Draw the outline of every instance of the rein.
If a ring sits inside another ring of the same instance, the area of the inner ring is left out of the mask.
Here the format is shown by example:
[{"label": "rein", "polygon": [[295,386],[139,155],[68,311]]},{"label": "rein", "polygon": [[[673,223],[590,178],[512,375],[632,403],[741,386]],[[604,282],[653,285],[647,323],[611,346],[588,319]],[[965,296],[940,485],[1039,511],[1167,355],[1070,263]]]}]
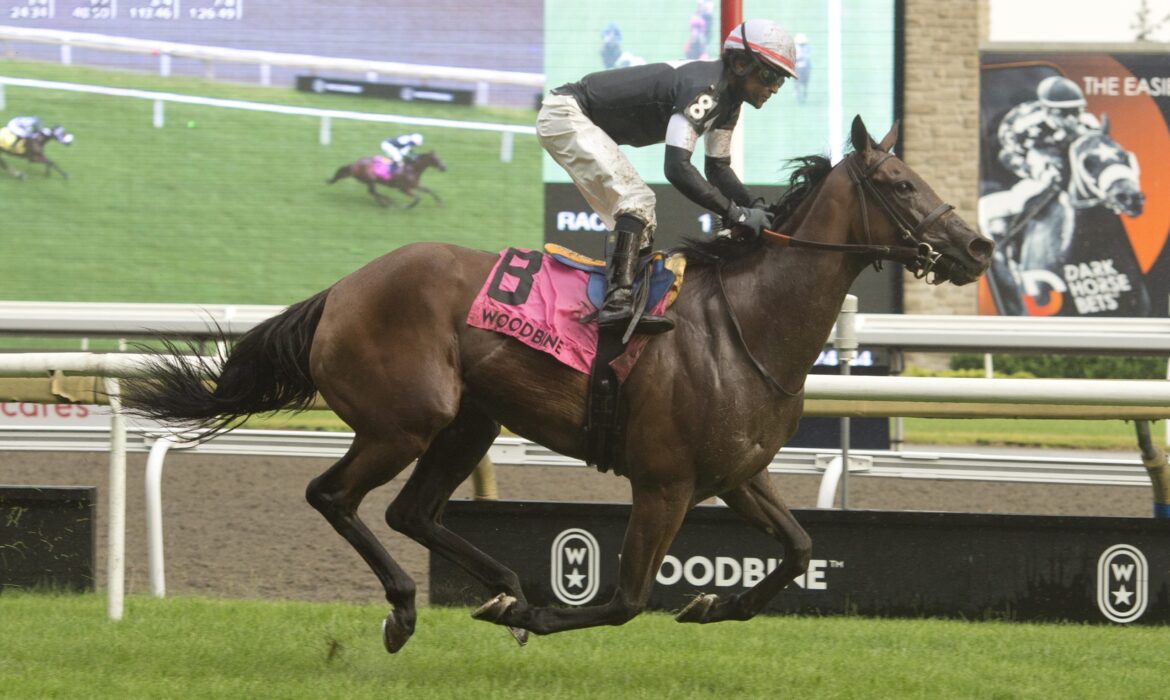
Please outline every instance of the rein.
[{"label": "rein", "polygon": [[[764,238],[784,246],[855,254],[876,255],[875,268],[880,269],[880,262],[887,259],[902,263],[919,279],[927,276],[943,257],[930,244],[920,239],[923,232],[955,207],[943,202],[916,224],[909,221],[896,210],[870,179],[875,171],[894,154],[886,153],[865,172],[850,159],[846,165],[851,179],[858,188],[862,217],[862,223],[866,244],[838,244],[798,239],[786,234],[764,229],[761,233]],[[773,388],[786,396],[795,397],[803,393],[804,383],[795,391],[789,390],[780,384],[754,355],[743,336],[742,329],[724,288],[721,262],[716,265],[716,275],[721,297],[741,346],[754,366]],[[866,197],[867,193],[872,196],[897,228],[900,240],[914,247],[872,245]]]}]

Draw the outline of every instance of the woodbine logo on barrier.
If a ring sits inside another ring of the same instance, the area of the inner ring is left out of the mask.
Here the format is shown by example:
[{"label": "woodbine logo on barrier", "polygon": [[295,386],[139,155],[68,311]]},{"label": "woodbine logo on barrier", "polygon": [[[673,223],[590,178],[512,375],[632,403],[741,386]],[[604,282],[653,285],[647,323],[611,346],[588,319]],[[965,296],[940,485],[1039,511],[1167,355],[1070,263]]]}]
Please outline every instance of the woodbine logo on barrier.
[{"label": "woodbine logo on barrier", "polygon": [[[771,603],[767,612],[1038,621],[1059,620],[1114,624],[1170,624],[1170,521],[1140,518],[1086,518],[946,513],[806,510],[795,514],[811,535],[820,558],[813,560],[808,571]],[[519,575],[529,600],[536,605],[590,605],[607,601],[616,588],[620,550],[630,506],[603,504],[452,501],[445,512],[445,524],[497,559],[507,562]],[[779,563],[784,553],[778,543],[751,528],[727,508],[703,506],[691,512],[660,569],[649,605],[653,609],[678,610],[697,592],[740,593],[756,583]],[[470,605],[482,603],[489,591],[443,559],[430,558],[431,603]]]}]

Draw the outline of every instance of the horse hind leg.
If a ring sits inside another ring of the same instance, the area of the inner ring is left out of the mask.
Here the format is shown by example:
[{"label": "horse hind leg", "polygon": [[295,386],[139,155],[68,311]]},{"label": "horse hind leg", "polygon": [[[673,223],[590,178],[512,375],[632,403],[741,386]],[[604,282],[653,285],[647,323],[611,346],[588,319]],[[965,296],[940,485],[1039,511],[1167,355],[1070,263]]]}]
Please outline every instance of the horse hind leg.
[{"label": "horse hind leg", "polygon": [[606,603],[573,608],[531,606],[502,594],[488,601],[472,614],[475,618],[504,625],[526,629],[538,634],[544,634],[603,625],[620,625],[638,615],[648,603],[658,570],[690,507],[694,489],[688,481],[670,484],[634,485],[633,503],[619,562],[619,582],[612,598]]},{"label": "horse hind leg", "polygon": [[0,159],[0,167],[7,173],[11,175],[15,178],[20,180],[24,180],[26,176],[23,172],[14,170],[2,159]]},{"label": "horse hind leg", "polygon": [[676,621],[702,623],[730,620],[747,620],[759,613],[788,584],[807,570],[811,555],[811,539],[780,498],[766,470],[739,487],[720,496],[730,507],[753,526],[780,541],[785,552],[781,564],[744,593],[727,596],[708,594],[698,595],[676,615]]},{"label": "horse hind leg", "polygon": [[406,467],[421,451],[416,441],[410,440],[369,442],[359,435],[343,458],[308,484],[305,498],[359,554],[366,562],[380,581],[391,604],[395,635],[392,641],[386,641],[387,648],[393,653],[403,646],[414,631],[416,619],[415,600],[416,586],[411,578],[391,556],[357,514],[358,507],[369,491],[388,482]]},{"label": "horse hind leg", "polygon": [[[418,462],[410,478],[386,511],[386,521],[393,528],[454,563],[482,583],[491,591],[518,601],[525,601],[518,575],[443,525],[440,520],[445,505],[454,491],[472,473],[499,433],[499,424],[489,416],[465,401],[454,420],[441,431]],[[527,631],[513,628],[511,632],[522,646],[527,640]]]},{"label": "horse hind leg", "polygon": [[439,195],[432,190],[423,186],[419,185],[417,189],[431,196],[435,201],[437,206],[442,206],[443,202]]}]

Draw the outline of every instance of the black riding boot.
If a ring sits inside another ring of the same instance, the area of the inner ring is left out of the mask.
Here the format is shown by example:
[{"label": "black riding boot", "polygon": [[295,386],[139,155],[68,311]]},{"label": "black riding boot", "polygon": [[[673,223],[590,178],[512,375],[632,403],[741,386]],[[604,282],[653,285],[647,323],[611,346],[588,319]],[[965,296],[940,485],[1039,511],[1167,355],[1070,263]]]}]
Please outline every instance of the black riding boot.
[{"label": "black riding boot", "polygon": [[[638,247],[641,231],[626,230],[626,217],[620,217],[616,233],[617,239],[613,255],[608,264],[607,275],[607,288],[604,302],[598,316],[598,323],[601,328],[614,328],[625,329],[634,315],[633,302],[633,283],[639,261],[638,256]],[[673,330],[674,324],[669,318],[644,314],[639,320],[636,330],[637,333],[653,335]]]}]

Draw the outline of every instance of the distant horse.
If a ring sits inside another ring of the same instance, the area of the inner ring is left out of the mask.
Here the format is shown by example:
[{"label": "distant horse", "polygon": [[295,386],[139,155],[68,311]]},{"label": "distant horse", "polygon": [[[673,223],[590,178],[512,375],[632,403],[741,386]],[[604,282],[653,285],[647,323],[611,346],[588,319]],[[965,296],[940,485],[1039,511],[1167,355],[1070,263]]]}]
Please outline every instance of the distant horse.
[{"label": "distant horse", "polygon": [[353,177],[366,184],[369,192],[380,206],[391,206],[394,201],[376,190],[376,185],[383,185],[397,189],[413,199],[405,208],[412,208],[421,201],[415,191],[421,191],[433,197],[436,203],[441,206],[442,201],[436,193],[420,184],[420,177],[431,165],[444,172],[448,169],[445,164],[434,151],[423,153],[412,159],[407,159],[396,173],[392,171],[392,161],[382,156],[373,156],[363,157],[352,163],[340,167],[326,184],[332,184],[347,177]]},{"label": "distant horse", "polygon": [[[45,176],[51,175],[52,170],[56,170],[63,178],[68,179],[68,174],[55,163],[44,155],[45,146],[49,142],[55,140],[67,146],[73,142],[74,136],[59,125],[41,128],[18,145],[17,141],[18,137],[6,127],[0,128],[0,153],[23,158],[33,163],[45,163]],[[26,174],[12,169],[0,158],[0,168],[17,178],[24,179]]]},{"label": "distant horse", "polygon": [[[1017,298],[1026,285],[1019,277],[1021,271],[1047,271],[1056,274],[1075,257],[1074,248],[1080,238],[1091,239],[1079,243],[1081,248],[1093,246],[1092,238],[1099,233],[1098,227],[1078,225],[1078,219],[1098,207],[1119,216],[1137,217],[1143,212],[1145,200],[1140,184],[1140,169],[1135,155],[1116,142],[1109,134],[1109,119],[1103,115],[1101,130],[1085,133],[1070,144],[1067,155],[1067,183],[1056,182],[1030,200],[1028,208],[1012,216],[1003,235],[997,236],[998,249],[992,273],[1001,312],[1015,315],[1025,313]],[[986,195],[979,202],[980,226],[986,231],[995,229],[993,219],[1020,206],[1015,201],[1019,197],[1011,189]]]},{"label": "distant horse", "polygon": [[508,627],[522,644],[529,635],[626,622],[645,608],[661,563],[690,508],[715,495],[784,548],[783,562],[742,595],[699,595],[676,616],[680,622],[748,620],[808,568],[811,540],[781,499],[765,468],[796,429],[803,407],[805,379],[823,348],[850,285],[866,266],[893,259],[933,284],[973,282],[986,270],[995,244],[964,223],[909,166],[890,153],[897,125],[876,145],[858,116],[851,127],[854,151],[835,166],[819,155],[801,159],[785,196],[770,207],[773,222],[788,232],[753,240],[726,237],[687,244],[685,283],[667,314],[677,322],[673,332],[651,338],[620,392],[627,416],[622,471],[632,486],[632,508],[620,559],[618,584],[610,602],[573,608],[535,606],[527,602],[517,574],[442,525],[443,506],[505,427],[564,455],[584,459],[588,377],[511,338],[467,325],[468,310],[498,260],[495,254],[439,243],[416,243],[396,249],[254,328],[236,343],[221,367],[187,363],[176,346],[157,356],[146,377],[123,385],[124,404],[137,415],[218,432],[230,430],[251,413],[305,407],[319,394],[356,433],[347,455],[308,485],[306,498],[359,553],[377,576],[392,607],[382,626],[387,651],[399,651],[416,629],[415,585],[357,515],[366,493],[388,482],[417,460],[413,472],[386,512],[387,524],[463,568],[493,595],[473,616]]}]

